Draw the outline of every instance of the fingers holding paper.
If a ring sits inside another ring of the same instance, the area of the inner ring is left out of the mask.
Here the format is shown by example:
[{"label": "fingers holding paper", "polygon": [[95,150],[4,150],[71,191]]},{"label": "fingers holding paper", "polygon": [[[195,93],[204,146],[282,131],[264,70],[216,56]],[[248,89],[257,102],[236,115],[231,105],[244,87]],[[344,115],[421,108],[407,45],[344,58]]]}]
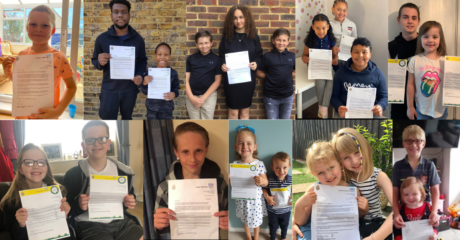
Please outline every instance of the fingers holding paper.
[{"label": "fingers holding paper", "polygon": [[401,215],[399,214],[394,214],[394,224],[397,229],[400,229],[404,227],[405,225]]},{"label": "fingers holding paper", "polygon": [[124,198],[124,201],[123,202],[124,206],[130,209],[134,209],[135,205],[136,205],[136,201],[134,197],[135,196],[131,194],[127,194]]},{"label": "fingers holding paper", "polygon": [[55,119],[60,117],[62,113],[62,112],[58,110],[55,108],[42,108],[38,109],[39,114],[35,114],[29,115],[34,119]]},{"label": "fingers holding paper", "polygon": [[158,208],[153,216],[154,220],[154,225],[156,229],[161,230],[164,228],[168,227],[170,224],[170,220],[176,220],[178,219],[174,216],[175,214],[175,212],[167,208]]},{"label": "fingers holding paper", "polygon": [[225,63],[224,63],[221,68],[222,71],[224,72],[228,72],[229,70],[229,69]]},{"label": "fingers holding paper", "polygon": [[106,65],[109,60],[110,59],[112,58],[110,54],[108,53],[100,53],[98,56],[98,60],[101,66],[102,66]]},{"label": "fingers holding paper", "polygon": [[229,214],[228,211],[221,211],[214,214],[215,217],[219,217],[219,228],[223,229],[224,230],[228,230],[229,228],[228,221],[229,223],[228,218]]},{"label": "fingers holding paper", "polygon": [[260,186],[261,182],[261,180],[260,176],[256,176],[254,177],[255,183],[257,186]]},{"label": "fingers holding paper", "polygon": [[340,106],[338,109],[338,113],[341,118],[344,118],[346,113],[348,110],[346,106]]},{"label": "fingers holding paper", "polygon": [[383,113],[382,107],[379,105],[375,105],[372,110],[372,111],[377,117],[381,117]]},{"label": "fingers holding paper", "polygon": [[83,211],[87,211],[88,209],[88,205],[90,198],[89,196],[85,194],[81,194],[78,200],[79,205],[80,207]]},{"label": "fingers holding paper", "polygon": [[163,96],[166,101],[170,101],[174,99],[175,97],[175,93],[173,92],[167,92],[169,93],[164,93],[164,94]]},{"label": "fingers holding paper", "polygon": [[21,209],[17,210],[16,215],[15,215],[18,222],[20,226],[20,227],[24,227],[26,226],[27,216],[28,218],[27,210],[24,208],[19,208]]},{"label": "fingers holding paper", "polygon": [[257,63],[255,62],[251,62],[249,65],[250,69],[253,71],[255,71],[257,68]]},{"label": "fingers holding paper", "polygon": [[148,85],[148,83],[150,83],[153,79],[153,77],[149,75],[145,76],[143,81],[143,85]]},{"label": "fingers holding paper", "polygon": [[71,208],[67,201],[66,202],[66,197],[65,197],[61,199],[61,203],[60,210],[65,212],[66,218],[68,214],[69,213]]}]

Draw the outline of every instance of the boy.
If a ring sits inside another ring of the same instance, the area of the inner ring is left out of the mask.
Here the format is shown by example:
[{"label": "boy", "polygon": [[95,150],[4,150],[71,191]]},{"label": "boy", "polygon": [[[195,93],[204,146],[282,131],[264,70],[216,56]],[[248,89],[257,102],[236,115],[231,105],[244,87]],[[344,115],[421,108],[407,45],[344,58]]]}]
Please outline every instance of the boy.
[{"label": "boy", "polygon": [[[100,121],[90,121],[82,129],[82,141],[81,145],[88,157],[86,159],[79,161],[78,165],[70,169],[66,174],[64,180],[64,185],[68,192],[67,199],[71,207],[71,219],[74,220],[76,234],[79,239],[89,240],[110,239],[124,240],[133,239],[143,239],[143,229],[138,218],[127,212],[127,208],[134,209],[136,204],[135,195],[135,191],[133,187],[133,182],[134,174],[131,168],[113,159],[106,157],[107,150],[110,148],[109,129],[108,125],[104,122]],[[91,174],[98,175],[123,176],[127,176],[128,180],[128,193],[125,197],[123,202],[125,219],[120,220],[102,220],[94,221],[89,219],[88,207],[88,203],[90,199],[90,180],[89,178]]]},{"label": "boy", "polygon": [[370,59],[372,54],[372,48],[371,43],[368,39],[359,37],[353,41],[351,52],[351,58],[345,63],[344,67],[341,67],[334,76],[332,97],[331,98],[331,103],[335,109],[334,114],[344,118],[347,111],[346,105],[348,92],[348,87],[375,88],[376,90],[376,99],[372,111],[376,117],[380,117],[388,104],[388,98],[386,82],[384,75]]},{"label": "boy", "polygon": [[[399,14],[397,18],[398,23],[401,27],[402,32],[392,41],[388,43],[389,57],[392,59],[404,59],[408,60],[415,55],[417,43],[417,39],[418,35],[417,30],[420,23],[420,13],[419,9],[415,4],[411,3],[406,3],[401,6],[399,10]],[[391,109],[391,119],[401,119],[410,120],[407,116],[407,101],[403,104],[392,104]],[[408,95],[407,94],[407,74],[406,76],[405,91],[404,96]],[[414,104],[415,107],[415,101]]]},{"label": "boy", "polygon": [[[290,162],[290,158],[288,154],[283,152],[278,152],[272,157],[271,168],[274,172],[274,174],[268,176],[268,185],[265,187],[263,187],[263,193],[265,198],[269,221],[270,234],[271,240],[276,240],[276,232],[279,226],[281,230],[281,239],[285,240],[286,238],[291,213],[292,205],[291,198],[292,200],[292,176],[288,175],[288,172],[291,166]],[[272,194],[270,189],[277,188],[285,188],[289,187],[290,194],[290,199],[288,205],[284,208],[280,208],[274,209],[273,207],[277,200]]]},{"label": "boy", "polygon": [[195,44],[200,51],[188,57],[186,63],[186,104],[190,119],[213,119],[217,98],[217,89],[220,85],[222,73],[220,66],[220,58],[210,50],[213,43],[211,32],[205,30],[203,31],[199,31],[195,36]]},{"label": "boy", "polygon": [[[49,54],[53,54],[54,80],[54,93],[48,93],[50,94],[54,94],[54,108],[45,108],[37,109],[37,113],[27,116],[17,117],[17,119],[55,119],[60,117],[72,100],[77,90],[73,75],[74,74],[66,57],[63,53],[49,46],[49,40],[56,30],[55,15],[53,10],[47,6],[43,5],[39,5],[31,10],[28,17],[27,28],[28,36],[32,42],[32,46],[20,52],[19,55]],[[8,77],[14,81],[12,77],[12,66],[15,59],[12,57],[7,57],[2,63],[4,70]],[[66,85],[66,89],[60,101],[60,87],[61,77]]]},{"label": "boy", "polygon": [[432,201],[432,211],[429,218],[431,226],[437,224],[439,218],[437,214],[439,194],[439,185],[441,182],[434,163],[429,160],[422,157],[421,153],[425,145],[425,133],[423,129],[417,125],[410,125],[404,129],[402,136],[403,136],[403,146],[406,150],[407,154],[405,158],[395,163],[393,167],[393,200],[394,222],[395,227],[399,229],[405,225],[399,211],[400,191],[400,187],[403,181],[408,177],[413,176],[421,180],[427,194],[425,200],[428,202]]},{"label": "boy", "polygon": [[[145,43],[142,37],[129,25],[131,4],[126,0],[111,0],[110,5],[112,20],[114,24],[105,32],[98,36],[94,45],[94,51],[92,59],[92,63],[96,69],[103,70],[103,76],[100,97],[99,117],[103,119],[117,120],[119,109],[123,120],[131,120],[134,107],[136,103],[137,95],[139,91],[138,87],[142,82],[142,76],[147,66],[147,60],[145,48]],[[135,47],[135,75],[134,79],[116,80],[111,79],[110,70],[110,45]]]}]

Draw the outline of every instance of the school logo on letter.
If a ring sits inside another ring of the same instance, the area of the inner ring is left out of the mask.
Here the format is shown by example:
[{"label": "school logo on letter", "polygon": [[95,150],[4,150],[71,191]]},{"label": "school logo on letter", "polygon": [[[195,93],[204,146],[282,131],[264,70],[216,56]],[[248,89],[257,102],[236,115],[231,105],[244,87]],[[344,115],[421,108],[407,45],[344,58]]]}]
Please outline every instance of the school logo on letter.
[{"label": "school logo on letter", "polygon": [[119,183],[122,184],[126,183],[126,179],[123,177],[119,177],[118,180]]},{"label": "school logo on letter", "polygon": [[50,191],[52,194],[58,194],[59,193],[59,189],[55,186],[53,186]]},{"label": "school logo on letter", "polygon": [[251,171],[255,171],[256,170],[256,166],[254,165],[253,164],[250,168]]}]

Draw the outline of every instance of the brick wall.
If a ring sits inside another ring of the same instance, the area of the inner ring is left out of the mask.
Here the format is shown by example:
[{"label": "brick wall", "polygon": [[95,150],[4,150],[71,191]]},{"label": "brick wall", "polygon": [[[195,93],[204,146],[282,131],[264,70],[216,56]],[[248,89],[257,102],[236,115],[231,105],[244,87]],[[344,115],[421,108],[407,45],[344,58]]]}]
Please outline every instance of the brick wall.
[{"label": "brick wall", "polygon": [[[270,39],[273,32],[278,28],[283,27],[291,31],[291,38],[288,50],[295,53],[295,0],[200,0],[186,0],[187,5],[186,9],[187,27],[187,40],[186,44],[187,48],[187,56],[198,51],[194,43],[194,36],[196,32],[202,29],[210,31],[213,35],[214,44],[213,45],[213,51],[218,55],[218,48],[222,35],[223,25],[227,11],[235,4],[243,4],[251,7],[251,11],[253,14],[260,39],[262,47],[265,53],[272,49],[272,45]],[[263,100],[263,87],[259,78],[257,80],[256,87],[250,112],[250,119],[265,119],[266,115]],[[218,90],[218,98],[214,119],[228,119],[228,109],[225,102],[225,96],[222,83]],[[294,102],[291,118],[294,118],[295,110],[295,99]]]},{"label": "brick wall", "polygon": [[[163,0],[159,2],[156,0],[131,0],[131,14],[130,25],[144,38],[148,60],[148,68],[155,65],[154,49],[159,43],[164,42],[168,43],[172,49],[170,66],[178,72],[181,86],[180,96],[174,100],[175,105],[175,109],[173,113],[173,118],[187,118],[185,103],[185,71],[186,51],[185,10],[186,0]],[[94,43],[98,35],[106,31],[113,24],[110,15],[111,13],[109,5],[110,0],[84,0],[84,101],[85,107],[84,109],[85,119],[98,119],[99,101],[99,95],[102,82],[102,72],[95,69],[91,63],[94,47]],[[133,119],[146,119],[145,95],[139,93],[133,115]]]}]

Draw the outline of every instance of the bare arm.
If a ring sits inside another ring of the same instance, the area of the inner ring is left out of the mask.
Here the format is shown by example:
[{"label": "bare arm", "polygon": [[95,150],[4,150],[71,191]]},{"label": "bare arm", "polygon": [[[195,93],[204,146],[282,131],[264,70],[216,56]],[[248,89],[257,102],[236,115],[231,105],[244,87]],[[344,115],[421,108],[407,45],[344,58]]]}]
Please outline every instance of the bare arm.
[{"label": "bare arm", "polygon": [[308,64],[309,60],[309,48],[306,46],[305,45],[302,57],[302,61],[306,64]]},{"label": "bare arm", "polygon": [[[377,184],[379,188],[382,188],[386,196],[389,200],[391,202],[393,202],[392,181],[389,178],[385,173],[381,171],[379,173],[377,177]],[[377,240],[382,240],[389,236],[393,231],[393,213],[391,213],[387,218],[380,228],[373,234],[374,239]]]},{"label": "bare arm", "polygon": [[266,187],[268,184],[268,179],[266,174],[265,173],[258,176],[260,176],[260,183],[261,185],[259,186]]},{"label": "bare arm", "polygon": [[316,195],[314,192],[313,184],[307,190],[305,194],[297,200],[297,201],[294,208],[294,222],[300,226],[305,225],[308,221],[311,215],[312,211],[312,205],[313,205],[309,196],[314,195],[315,202],[316,200]]},{"label": "bare arm", "polygon": [[[409,118],[410,119],[415,120],[417,116],[413,102],[414,102],[415,92],[416,87],[415,86],[415,77],[413,73],[408,73],[407,93],[407,105],[408,109],[407,111],[407,115]],[[415,114],[415,119],[414,117]]]}]

